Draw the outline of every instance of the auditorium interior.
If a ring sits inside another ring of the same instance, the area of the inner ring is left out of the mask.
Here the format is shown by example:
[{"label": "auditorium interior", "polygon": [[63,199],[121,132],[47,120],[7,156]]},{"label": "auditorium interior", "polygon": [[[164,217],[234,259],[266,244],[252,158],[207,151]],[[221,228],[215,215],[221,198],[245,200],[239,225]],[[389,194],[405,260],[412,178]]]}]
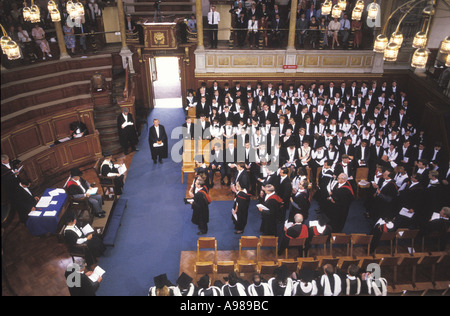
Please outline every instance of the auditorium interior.
[{"label": "auditorium interior", "polygon": [[[261,27],[253,44],[248,33],[238,29],[234,0],[174,0],[161,2],[159,11],[155,11],[154,2],[144,0],[84,1],[87,30],[75,35],[74,53],[66,47],[63,0],[54,0],[63,20],[54,22],[46,0],[34,0],[40,5],[42,26],[51,54],[46,58],[38,39],[23,42],[10,32],[11,16],[5,17],[13,2],[20,8],[27,5],[21,1],[2,1],[1,118],[1,154],[8,156],[11,165],[17,164],[19,179],[29,179],[31,191],[39,197],[64,197],[60,208],[44,206],[49,213],[29,214],[24,221],[19,216],[18,206],[12,202],[2,164],[2,296],[70,296],[64,272],[80,253],[74,252],[64,239],[65,215],[72,212],[79,222],[89,223],[108,248],[97,264],[106,271],[96,295],[105,296],[146,296],[157,275],[166,273],[173,284],[183,271],[195,279],[206,273],[218,279],[232,271],[250,282],[253,274],[264,268],[269,279],[278,265],[287,265],[291,272],[299,272],[305,265],[319,271],[327,262],[344,272],[350,263],[365,268],[372,263],[380,264],[382,276],[388,280],[388,295],[450,295],[450,230],[426,237],[411,229],[385,236],[374,252],[370,252],[370,230],[339,233],[310,249],[308,256],[300,258],[292,248],[280,255],[270,247],[261,249],[259,231],[260,218],[255,206],[259,197],[252,197],[248,226],[253,235],[241,248],[242,235],[234,235],[230,213],[234,196],[229,187],[213,174],[215,184],[210,188],[211,212],[222,208],[227,215],[211,215],[206,251],[199,251],[196,232],[191,221],[192,209],[182,201],[188,197],[196,166],[193,158],[199,154],[210,155],[209,141],[201,141],[204,150],[184,145],[182,155],[178,151],[183,143],[178,131],[188,114],[196,122],[198,117],[186,98],[191,90],[197,96],[202,85],[234,88],[237,81],[243,89],[282,85],[283,89],[330,85],[351,87],[354,81],[359,89],[365,83],[369,89],[374,82],[378,89],[397,83],[396,102],[404,96],[409,108],[408,119],[416,129],[424,131],[430,148],[440,142],[443,162],[441,170],[447,170],[450,157],[450,34],[448,27],[450,1],[405,1],[309,1],[291,0],[255,1],[278,5],[284,24],[284,36],[272,38],[273,25]],[[359,43],[353,26],[347,33],[345,43],[341,31],[337,37],[342,45],[331,48],[332,37],[326,32],[307,32],[305,44],[299,43],[297,9],[305,2],[329,3],[346,2],[340,13],[347,12],[350,20],[356,3],[363,5]],[[94,217],[87,202],[77,200],[67,194],[66,185],[73,168],[80,168],[83,177],[103,197],[105,217]],[[169,139],[169,157],[161,164],[151,162],[147,137],[155,117],[164,125]],[[137,150],[124,154],[116,120],[125,108],[132,114],[138,138]],[[123,194],[118,197],[100,171],[105,152],[112,153],[114,164],[125,164]],[[212,5],[220,15],[217,49],[211,42],[212,34],[208,18]],[[357,183],[355,202],[361,208],[368,191],[366,186]],[[71,122],[82,122],[88,132],[81,137],[72,137]],[[373,19],[366,19],[372,2],[378,5],[378,15]],[[354,206],[356,213],[352,227],[364,220],[363,211]],[[413,47],[418,32],[425,36],[425,46]],[[36,23],[27,21],[19,16],[24,28],[29,26],[28,35]],[[386,40],[385,51],[377,52],[374,44]],[[94,18],[86,2],[99,4]],[[188,28],[191,13],[196,20],[196,32]],[[309,190],[311,197],[318,189],[316,183],[310,183]],[[400,44],[394,43],[394,33],[402,36]],[[173,225],[173,220],[180,221],[179,232]],[[309,211],[311,218],[317,215],[312,207]],[[367,176],[355,180],[371,181]],[[79,43],[83,36],[86,47]],[[316,38],[314,48],[309,41]]]}]

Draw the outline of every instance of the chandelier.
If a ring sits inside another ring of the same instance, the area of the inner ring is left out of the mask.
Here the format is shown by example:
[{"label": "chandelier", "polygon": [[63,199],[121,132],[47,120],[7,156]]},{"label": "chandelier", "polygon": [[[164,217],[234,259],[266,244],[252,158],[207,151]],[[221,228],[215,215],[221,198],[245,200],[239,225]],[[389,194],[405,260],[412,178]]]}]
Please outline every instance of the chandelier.
[{"label": "chandelier", "polygon": [[[398,52],[403,43],[403,35],[400,31],[400,26],[405,17],[416,7],[420,4],[428,3],[422,11],[425,18],[423,23],[422,30],[417,33],[416,34],[413,40],[412,47],[416,48],[411,61],[411,67],[420,68],[425,68],[429,55],[429,51],[426,47],[428,40],[429,31],[432,18],[435,13],[434,5],[436,1],[422,0],[410,0],[397,8],[392,12],[386,21],[381,33],[376,38],[373,45],[373,51],[377,53],[384,53],[384,61],[397,61]],[[386,34],[387,25],[394,14],[398,12],[398,11],[403,12],[395,30],[389,39]],[[368,19],[375,19],[378,14],[379,7],[375,0],[368,7]],[[450,38],[448,37],[442,42],[441,47],[444,47],[443,51],[449,51],[445,54],[450,54]]]},{"label": "chandelier", "polygon": [[4,28],[0,24],[2,31],[3,35],[0,40],[2,52],[6,55],[9,60],[13,60],[17,59],[21,57],[21,52],[19,47],[17,43],[10,38]]},{"label": "chandelier", "polygon": [[85,13],[83,4],[78,2],[78,0],[75,4],[73,1],[69,0],[66,5],[67,11],[71,19],[78,19],[83,17]]},{"label": "chandelier", "polygon": [[50,0],[47,7],[50,14],[50,15],[52,22],[57,22],[61,21],[61,16],[56,4],[53,0]]}]

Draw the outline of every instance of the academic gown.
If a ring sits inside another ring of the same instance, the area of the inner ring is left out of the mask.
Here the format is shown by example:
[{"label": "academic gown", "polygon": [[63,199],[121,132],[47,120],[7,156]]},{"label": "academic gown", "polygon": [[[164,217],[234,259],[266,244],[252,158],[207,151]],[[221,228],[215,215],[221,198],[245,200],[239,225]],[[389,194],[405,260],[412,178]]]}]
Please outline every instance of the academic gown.
[{"label": "academic gown", "polygon": [[237,206],[237,213],[236,211],[237,220],[233,215],[232,218],[234,225],[235,230],[239,231],[243,231],[247,223],[248,215],[248,210],[250,202],[251,194],[246,193],[246,191],[239,191],[236,195],[236,196],[233,207],[234,211],[235,210]]},{"label": "academic gown", "polygon": [[208,229],[207,223],[209,222],[209,205],[211,202],[209,195],[205,187],[202,187],[194,196],[192,206],[193,212],[191,220],[194,224],[198,225],[200,232],[207,233]]},{"label": "academic gown", "polygon": [[[114,179],[103,179],[99,182],[102,184],[111,184],[112,180],[115,186],[114,189],[116,195],[120,195],[122,194],[122,190],[124,183],[123,184],[124,175],[119,175],[121,176],[114,176]],[[115,168],[113,163],[111,162],[108,163],[104,162],[101,167],[101,172],[102,176],[108,176],[109,173],[119,173],[119,169]]]},{"label": "academic gown", "polygon": [[[168,158],[168,141],[167,134],[166,134],[164,126],[160,124],[159,127],[159,138],[155,127],[155,126],[150,127],[149,132],[149,142],[152,159],[155,160],[159,157],[160,158]],[[163,145],[164,146],[158,147],[154,147],[154,144],[158,141],[162,141]]]},{"label": "academic gown", "polygon": [[[97,258],[101,256],[106,251],[106,247],[103,243],[102,239],[95,235],[91,239],[83,242],[87,245],[87,248],[85,258],[87,265],[90,266],[97,262]],[[66,226],[64,233],[64,238],[66,242],[70,247],[76,245],[79,240],[86,237],[80,228],[76,225],[72,226]]]},{"label": "academic gown", "polygon": [[262,210],[261,215],[262,219],[260,229],[262,235],[277,236],[277,215],[279,214],[280,206],[282,202],[281,198],[275,194],[272,194],[267,200],[262,203],[268,210]]},{"label": "academic gown", "polygon": [[[280,256],[282,255],[286,248],[288,248],[290,239],[304,238],[308,238],[308,228],[306,225],[302,224],[294,224],[285,231],[285,235],[282,240],[279,247],[278,254]],[[303,247],[298,247],[299,255],[301,257],[303,257]]]},{"label": "academic gown", "polygon": [[289,211],[288,221],[290,222],[294,222],[294,218],[295,214],[300,213],[303,217],[303,222],[304,220],[305,222],[308,217],[309,209],[311,205],[311,201],[310,196],[308,190],[304,190],[306,191],[296,194],[293,194],[292,197],[293,201],[290,203],[289,207],[290,213]]},{"label": "academic gown", "polygon": [[28,218],[28,215],[32,208],[36,206],[37,202],[35,199],[35,195],[36,196],[30,188],[27,188],[30,190],[31,194],[29,193],[23,188],[19,185],[17,189],[16,199],[14,204],[16,205],[19,216],[19,219],[21,223],[26,223]]},{"label": "academic gown", "polygon": [[127,122],[130,122],[134,124],[132,125],[128,125],[122,129],[122,125],[125,121],[123,114],[118,115],[117,120],[117,126],[119,135],[119,139],[121,146],[125,151],[128,147],[129,142],[132,148],[133,148],[137,145],[138,141],[137,133],[136,130],[133,118],[131,113],[127,113]]},{"label": "academic gown", "polygon": [[78,273],[80,277],[80,286],[75,285],[71,287],[68,287],[70,296],[96,296],[95,292],[98,288],[99,284],[98,282],[93,282],[89,279],[90,278],[84,274],[86,273],[67,271],[65,271],[65,275],[66,281],[69,276],[72,278],[67,281],[73,281],[74,277],[71,273]]},{"label": "academic gown", "polygon": [[354,197],[354,192],[351,186],[348,181],[340,187],[337,183],[332,192],[331,196],[335,203],[330,203],[330,207],[328,216],[330,220],[331,225],[333,229],[333,233],[340,233],[344,227],[348,214],[350,205]]}]

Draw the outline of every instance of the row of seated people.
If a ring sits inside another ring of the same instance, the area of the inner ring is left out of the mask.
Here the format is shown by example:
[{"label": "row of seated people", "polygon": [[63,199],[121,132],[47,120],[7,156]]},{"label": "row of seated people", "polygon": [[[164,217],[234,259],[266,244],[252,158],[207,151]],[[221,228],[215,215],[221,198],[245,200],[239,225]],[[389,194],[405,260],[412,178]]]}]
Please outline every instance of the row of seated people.
[{"label": "row of seated people", "polygon": [[267,280],[262,275],[257,273],[252,276],[252,282],[239,278],[236,272],[231,272],[221,280],[212,281],[208,274],[204,274],[194,285],[193,278],[183,272],[177,280],[175,285],[168,280],[165,273],[154,277],[155,286],[150,287],[148,295],[153,296],[315,296],[364,295],[387,296],[387,279],[380,277],[376,277],[372,272],[360,271],[359,267],[354,265],[349,266],[348,271],[342,273],[330,264],[325,264],[322,270],[314,270],[303,267],[299,273],[290,273],[285,264],[274,269],[275,275]]}]

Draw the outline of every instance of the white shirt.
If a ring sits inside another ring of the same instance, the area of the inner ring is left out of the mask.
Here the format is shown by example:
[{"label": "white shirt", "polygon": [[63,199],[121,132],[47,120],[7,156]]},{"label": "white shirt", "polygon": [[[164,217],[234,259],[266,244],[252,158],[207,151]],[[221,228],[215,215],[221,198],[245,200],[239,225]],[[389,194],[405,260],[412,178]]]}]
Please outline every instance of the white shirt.
[{"label": "white shirt", "polygon": [[208,18],[208,24],[218,25],[218,24],[220,20],[220,16],[219,12],[215,11],[210,11],[207,16]]}]

